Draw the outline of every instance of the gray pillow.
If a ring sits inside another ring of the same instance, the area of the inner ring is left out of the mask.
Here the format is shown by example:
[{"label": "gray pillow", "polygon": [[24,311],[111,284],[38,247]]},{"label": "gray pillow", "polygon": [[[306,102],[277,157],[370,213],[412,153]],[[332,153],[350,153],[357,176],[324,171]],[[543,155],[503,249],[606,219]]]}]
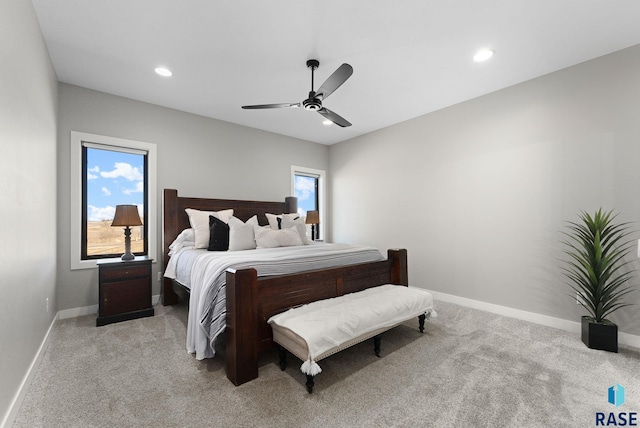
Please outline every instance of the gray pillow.
[{"label": "gray pillow", "polygon": [[256,245],[253,226],[259,226],[257,216],[253,215],[246,223],[235,217],[230,217],[228,224],[230,228],[229,235],[229,251],[237,251],[242,250],[255,249]]}]

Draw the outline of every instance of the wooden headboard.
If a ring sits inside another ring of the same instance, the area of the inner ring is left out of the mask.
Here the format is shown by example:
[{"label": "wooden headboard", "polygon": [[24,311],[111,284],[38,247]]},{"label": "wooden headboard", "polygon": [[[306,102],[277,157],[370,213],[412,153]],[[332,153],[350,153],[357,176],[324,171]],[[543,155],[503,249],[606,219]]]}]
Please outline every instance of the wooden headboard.
[{"label": "wooden headboard", "polygon": [[[174,189],[164,189],[163,202],[163,269],[167,267],[169,246],[183,230],[190,227],[189,219],[185,211],[186,208],[208,211],[218,211],[228,209],[234,209],[234,216],[244,221],[257,214],[259,224],[264,225],[268,224],[265,213],[281,214],[290,212],[290,208],[284,201],[276,202],[199,198],[178,196],[178,191]],[[173,304],[177,298],[170,297],[172,291],[163,296],[163,304]]]}]

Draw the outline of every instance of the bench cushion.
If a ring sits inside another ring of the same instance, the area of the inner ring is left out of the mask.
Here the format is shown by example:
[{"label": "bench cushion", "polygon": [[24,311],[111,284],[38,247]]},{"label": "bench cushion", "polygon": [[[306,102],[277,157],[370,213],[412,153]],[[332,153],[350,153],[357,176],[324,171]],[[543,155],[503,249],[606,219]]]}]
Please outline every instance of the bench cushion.
[{"label": "bench cushion", "polygon": [[301,369],[305,374],[314,375],[321,371],[317,361],[340,350],[381,333],[405,321],[423,314],[435,315],[432,295],[425,290],[403,286],[387,284],[358,292],[318,301],[277,314],[268,320],[273,329],[275,341],[286,348],[304,362]]}]

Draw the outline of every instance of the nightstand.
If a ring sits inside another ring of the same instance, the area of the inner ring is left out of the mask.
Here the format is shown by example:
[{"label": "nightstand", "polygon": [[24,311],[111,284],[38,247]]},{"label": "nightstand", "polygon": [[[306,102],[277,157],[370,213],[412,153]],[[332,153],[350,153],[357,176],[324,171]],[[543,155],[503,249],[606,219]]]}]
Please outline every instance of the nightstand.
[{"label": "nightstand", "polygon": [[151,269],[152,259],[145,257],[137,257],[133,260],[124,262],[120,259],[104,259],[97,261],[99,272],[99,293],[98,316],[96,322],[97,326],[154,315],[154,309],[151,302],[151,295],[152,273]]}]

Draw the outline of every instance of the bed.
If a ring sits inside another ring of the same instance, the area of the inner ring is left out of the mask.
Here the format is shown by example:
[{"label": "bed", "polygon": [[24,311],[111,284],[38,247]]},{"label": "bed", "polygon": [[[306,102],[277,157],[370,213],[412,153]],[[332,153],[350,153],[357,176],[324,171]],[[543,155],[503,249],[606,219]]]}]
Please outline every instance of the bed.
[{"label": "bed", "polygon": [[[286,274],[258,276],[258,268],[246,263],[240,264],[240,268],[228,268],[224,273],[225,287],[224,291],[225,357],[226,375],[233,384],[239,385],[258,377],[258,354],[274,347],[271,328],[266,322],[271,316],[293,307],[319,300],[334,297],[388,283],[407,286],[407,252],[403,249],[388,250],[386,259],[347,265],[307,270]],[[286,202],[269,202],[198,198],[178,196],[178,191],[174,189],[164,189],[163,231],[164,269],[170,264],[169,245],[174,242],[183,230],[190,228],[189,218],[184,209],[189,208],[204,211],[218,211],[233,209],[233,215],[244,222],[256,214],[260,226],[268,224],[266,213],[289,213],[290,209]],[[160,295],[163,305],[171,305],[188,296],[188,290],[175,280],[164,277]]]}]

